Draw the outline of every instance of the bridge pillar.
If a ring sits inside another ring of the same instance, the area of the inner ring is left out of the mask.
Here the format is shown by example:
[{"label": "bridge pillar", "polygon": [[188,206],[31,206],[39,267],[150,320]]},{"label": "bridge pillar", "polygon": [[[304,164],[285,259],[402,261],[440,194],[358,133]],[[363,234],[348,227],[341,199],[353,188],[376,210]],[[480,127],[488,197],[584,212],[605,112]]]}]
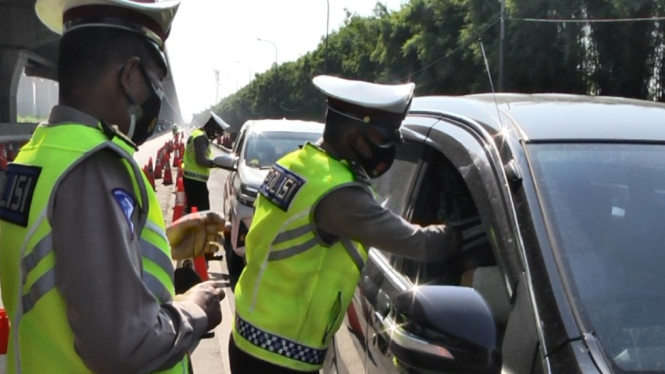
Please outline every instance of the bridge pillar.
[{"label": "bridge pillar", "polygon": [[19,81],[27,59],[24,53],[16,49],[4,49],[0,48],[0,123],[13,123],[17,122],[17,104],[16,99]]}]

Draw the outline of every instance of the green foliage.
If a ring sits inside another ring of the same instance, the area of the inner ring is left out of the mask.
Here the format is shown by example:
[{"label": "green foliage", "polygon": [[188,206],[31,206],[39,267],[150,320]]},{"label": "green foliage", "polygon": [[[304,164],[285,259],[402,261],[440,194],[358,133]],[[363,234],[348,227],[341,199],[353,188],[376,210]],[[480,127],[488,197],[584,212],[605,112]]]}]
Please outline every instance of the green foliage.
[{"label": "green foliage", "polygon": [[[311,83],[313,76],[325,73],[342,77],[382,83],[416,82],[416,95],[458,95],[491,90],[478,39],[483,42],[496,88],[499,74],[500,0],[412,0],[396,11],[389,12],[381,3],[377,3],[372,16],[364,17],[348,12],[343,26],[329,35],[328,42],[327,65],[324,37],[317,48],[295,61],[285,63],[262,74],[258,74],[250,84],[211,108],[231,124],[239,125],[250,119],[286,117],[296,119],[323,120],[324,99]],[[506,28],[504,54],[504,91],[529,93],[546,92],[611,95],[665,101],[665,22],[587,23],[524,22],[522,18],[577,19],[625,18],[664,16],[665,2],[659,0],[506,0]],[[195,116],[194,123],[207,117],[207,111]]]},{"label": "green foliage", "polygon": [[40,118],[33,116],[18,116],[17,121],[17,123],[39,123],[44,122],[48,119],[46,118]]}]

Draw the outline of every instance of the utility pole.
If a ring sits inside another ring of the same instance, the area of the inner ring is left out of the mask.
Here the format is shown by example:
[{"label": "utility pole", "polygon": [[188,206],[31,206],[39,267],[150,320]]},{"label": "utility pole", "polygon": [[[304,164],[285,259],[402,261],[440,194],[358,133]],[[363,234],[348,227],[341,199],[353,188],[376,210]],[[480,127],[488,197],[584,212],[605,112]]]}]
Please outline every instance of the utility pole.
[{"label": "utility pole", "polygon": [[[327,74],[328,70],[327,68],[328,62],[328,48],[329,26],[329,20],[330,8],[330,4],[329,0],[325,0],[327,1],[327,11],[326,32],[325,45],[324,68],[324,74]],[[327,107],[327,104],[325,100],[323,100],[323,108],[322,121],[325,122],[325,115]]]},{"label": "utility pole", "polygon": [[504,51],[505,29],[505,13],[506,7],[505,0],[501,0],[500,28],[500,40],[499,63],[499,76],[498,91],[503,93],[504,89]]},{"label": "utility pole", "polygon": [[215,79],[215,90],[216,94],[215,105],[219,103],[219,97],[220,77],[220,70],[218,69],[214,69]]},{"label": "utility pole", "polygon": [[329,15],[330,7],[329,0],[327,0],[327,15],[326,30],[325,47],[324,68],[324,74],[327,74],[328,51],[328,46],[329,26]]}]

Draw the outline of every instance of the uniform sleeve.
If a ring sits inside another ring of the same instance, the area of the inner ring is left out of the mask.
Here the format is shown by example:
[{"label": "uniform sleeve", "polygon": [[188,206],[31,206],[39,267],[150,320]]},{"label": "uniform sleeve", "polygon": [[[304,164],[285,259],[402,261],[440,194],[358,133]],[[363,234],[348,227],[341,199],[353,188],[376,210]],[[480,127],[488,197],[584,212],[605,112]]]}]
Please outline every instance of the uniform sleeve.
[{"label": "uniform sleeve", "polygon": [[339,237],[347,237],[360,242],[367,247],[373,247],[396,255],[423,261],[428,260],[442,260],[458,250],[459,246],[457,233],[447,229],[445,225],[433,225],[422,227],[412,224],[380,205],[361,187],[351,186],[335,190],[322,198],[315,209],[314,218],[316,226],[324,235],[329,234]]},{"label": "uniform sleeve", "polygon": [[204,136],[200,136],[195,139],[194,138],[195,155],[196,163],[200,166],[210,168],[212,163],[207,157],[206,152],[207,154],[207,149],[209,144],[209,140]]},{"label": "uniform sleeve", "polygon": [[134,194],[129,174],[118,156],[108,151],[102,151],[85,160],[67,175],[56,192],[51,221],[56,259],[56,284],[65,301],[67,317],[73,332],[75,349],[85,364],[93,371],[99,373],[143,373],[171,367],[183,358],[187,350],[197,343],[207,326],[207,319],[203,309],[190,302],[171,302],[160,305],[143,283],[141,277],[141,258],[137,233],[133,233],[132,227],[138,222],[136,211],[129,221],[112,191],[119,188]]}]

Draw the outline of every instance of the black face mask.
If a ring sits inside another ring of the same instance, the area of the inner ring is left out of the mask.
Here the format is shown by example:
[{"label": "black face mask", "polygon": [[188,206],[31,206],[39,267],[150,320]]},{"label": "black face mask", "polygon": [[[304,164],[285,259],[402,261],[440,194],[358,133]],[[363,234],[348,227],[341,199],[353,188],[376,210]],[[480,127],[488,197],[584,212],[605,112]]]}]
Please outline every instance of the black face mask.
[{"label": "black face mask", "polygon": [[356,151],[356,155],[358,162],[363,168],[370,178],[378,178],[387,172],[393,164],[396,154],[396,148],[394,144],[390,144],[385,146],[379,146],[372,142],[363,134],[363,138],[370,148],[371,152],[371,156],[366,158],[362,156],[360,152]]},{"label": "black face mask", "polygon": [[217,134],[215,132],[207,131],[206,130],[206,135],[209,140],[213,140],[217,138]]},{"label": "black face mask", "polygon": [[[128,93],[123,90],[126,98],[130,106],[129,113],[131,117],[130,126],[127,135],[136,145],[141,145],[152,136],[156,127],[162,102],[163,92],[155,87],[152,83],[142,63],[139,67],[143,77],[149,89],[150,93],[147,99],[139,106]],[[120,71],[120,76],[124,68],[124,65]]]}]

